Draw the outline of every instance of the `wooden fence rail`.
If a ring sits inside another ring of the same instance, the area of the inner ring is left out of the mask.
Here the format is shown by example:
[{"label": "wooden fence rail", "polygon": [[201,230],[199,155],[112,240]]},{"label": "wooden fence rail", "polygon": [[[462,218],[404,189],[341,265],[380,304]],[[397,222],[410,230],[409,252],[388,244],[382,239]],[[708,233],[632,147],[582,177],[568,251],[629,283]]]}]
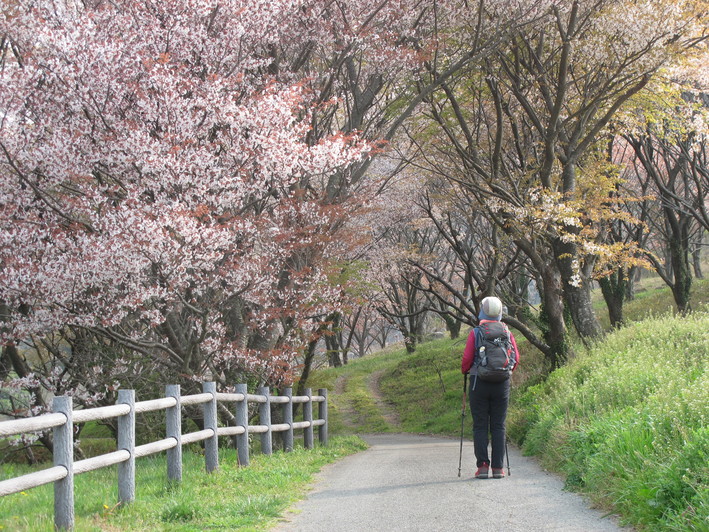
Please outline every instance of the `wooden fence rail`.
[{"label": "wooden fence rail", "polygon": [[[271,397],[269,387],[259,387],[256,394],[247,394],[247,384],[237,384],[235,393],[218,393],[214,382],[204,382],[202,394],[180,396],[180,385],[167,385],[164,398],[135,403],[135,390],[119,390],[117,404],[110,406],[73,411],[72,397],[54,397],[52,413],[24,419],[0,422],[0,438],[15,435],[52,429],[54,446],[54,466],[46,469],[6,480],[0,481],[0,497],[53,482],[55,527],[59,529],[72,529],[74,525],[74,475],[118,464],[118,487],[119,503],[126,504],[135,499],[135,459],[167,450],[167,479],[179,482],[182,478],[182,445],[204,441],[206,472],[212,472],[218,468],[218,436],[235,436],[239,465],[249,465],[249,434],[259,434],[262,454],[272,454],[272,432],[283,432],[284,451],[293,450],[293,431],[302,428],[304,448],[313,449],[313,428],[318,427],[320,444],[328,445],[327,389],[320,389],[316,396],[307,388],[304,396],[292,396],[292,388],[287,388],[279,395]],[[118,434],[116,451],[78,461],[73,460],[73,423],[117,418]],[[135,417],[137,413],[166,410],[166,438],[135,446]],[[182,406],[201,404],[203,409],[204,430],[183,434],[181,420]],[[217,402],[235,403],[235,426],[217,427]],[[259,425],[248,425],[248,403],[258,403]],[[271,409],[273,404],[281,404],[283,423],[271,424]],[[293,404],[303,403],[303,420],[295,422],[293,418]],[[318,418],[313,419],[313,402],[319,403]]]}]

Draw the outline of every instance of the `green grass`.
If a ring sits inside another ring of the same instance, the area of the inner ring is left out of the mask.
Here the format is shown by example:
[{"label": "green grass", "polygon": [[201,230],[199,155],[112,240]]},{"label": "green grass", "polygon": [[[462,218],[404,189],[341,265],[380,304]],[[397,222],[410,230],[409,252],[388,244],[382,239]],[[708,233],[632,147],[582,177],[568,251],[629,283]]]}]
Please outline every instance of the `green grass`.
[{"label": "green grass", "polygon": [[[660,315],[673,314],[677,313],[675,304],[669,289],[658,276],[650,276],[641,280],[637,286],[634,299],[625,303],[624,311],[627,322],[637,322]],[[696,311],[709,310],[709,279],[694,279],[691,290],[691,306]],[[595,290],[594,295],[596,312],[602,325],[605,329],[610,328],[608,314],[600,290]]]},{"label": "green grass", "polygon": [[381,380],[381,388],[386,397],[395,405],[400,417],[403,429],[409,432],[454,435],[459,433],[461,417],[463,376],[460,372],[460,361],[466,338],[455,340],[437,340],[420,345],[415,354],[398,364],[386,373]]},{"label": "green grass", "polygon": [[620,512],[629,522],[655,530],[706,530],[709,521],[709,312],[698,312],[684,319],[668,315],[632,324],[616,332],[554,373],[542,384],[530,388],[520,396],[510,413],[509,432],[523,444],[525,453],[540,456],[546,466],[564,472],[569,486],[587,492],[599,504]]},{"label": "green grass", "polygon": [[390,368],[394,365],[407,359],[407,351],[395,347],[387,349],[376,355],[353,360],[347,365],[341,368],[331,368],[317,371],[308,382],[313,389],[324,388],[329,389],[328,400],[329,430],[334,434],[344,434],[390,432],[398,429],[387,422],[370,391],[369,381],[374,373]]},{"label": "green grass", "polygon": [[[367,447],[361,439],[354,437],[331,437],[329,447],[316,446],[312,451],[297,448],[291,453],[277,452],[270,456],[252,455],[249,467],[238,467],[234,450],[220,450],[220,466],[217,472],[208,475],[204,469],[204,458],[195,452],[184,452],[183,481],[179,484],[169,484],[166,479],[166,462],[164,456],[138,459],[136,470],[136,501],[124,507],[117,506],[117,475],[115,466],[75,477],[76,531],[198,531],[212,529],[252,531],[266,530],[275,523],[289,505],[302,497],[314,474],[324,465]],[[25,531],[53,531],[53,489],[50,484],[0,498],[0,530]],[[4,479],[30,471],[28,466],[4,464],[1,475]]]}]

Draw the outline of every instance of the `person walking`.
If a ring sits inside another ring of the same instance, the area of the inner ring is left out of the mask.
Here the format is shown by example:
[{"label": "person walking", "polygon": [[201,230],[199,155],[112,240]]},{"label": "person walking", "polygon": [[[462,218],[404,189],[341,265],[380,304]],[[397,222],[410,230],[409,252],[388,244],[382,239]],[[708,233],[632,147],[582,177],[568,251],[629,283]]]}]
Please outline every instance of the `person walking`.
[{"label": "person walking", "polygon": [[[503,463],[504,459],[506,431],[505,425],[510,391],[510,376],[519,362],[519,353],[514,336],[502,321],[503,307],[501,300],[496,297],[487,297],[482,300],[479,315],[479,323],[469,334],[462,359],[461,368],[462,374],[470,374],[470,408],[473,420],[473,436],[477,470],[474,478],[487,479],[491,467],[493,478],[504,478]],[[489,433],[492,445],[491,461],[488,452]]]}]

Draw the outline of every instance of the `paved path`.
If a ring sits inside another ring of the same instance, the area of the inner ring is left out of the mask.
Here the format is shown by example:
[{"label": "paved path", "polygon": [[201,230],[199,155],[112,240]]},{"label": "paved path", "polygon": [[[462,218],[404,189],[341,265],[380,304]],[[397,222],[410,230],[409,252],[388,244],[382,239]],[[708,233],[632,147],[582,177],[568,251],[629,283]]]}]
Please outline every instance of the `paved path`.
[{"label": "paved path", "polygon": [[610,517],[603,517],[603,512],[589,509],[586,501],[579,496],[562,490],[564,484],[555,476],[544,472],[534,460],[521,456],[517,450],[510,447],[511,476],[504,479],[474,480],[472,442],[465,441],[463,453],[463,470],[458,478],[459,440],[407,434],[383,434],[364,436],[371,446],[368,450],[348,457],[323,469],[308,497],[293,507],[272,531],[277,532],[474,531],[478,532],[511,531],[607,532],[622,530]]}]

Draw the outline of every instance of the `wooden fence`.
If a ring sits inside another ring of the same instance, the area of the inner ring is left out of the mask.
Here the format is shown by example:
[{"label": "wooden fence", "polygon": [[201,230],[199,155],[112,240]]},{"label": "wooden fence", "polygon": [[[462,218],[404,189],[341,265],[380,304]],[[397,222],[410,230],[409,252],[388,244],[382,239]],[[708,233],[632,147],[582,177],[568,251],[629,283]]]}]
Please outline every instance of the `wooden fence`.
[{"label": "wooden fence", "polygon": [[[53,429],[53,467],[0,482],[0,497],[49,483],[54,482],[54,505],[55,527],[59,529],[71,529],[74,525],[74,475],[118,464],[118,484],[119,504],[130,503],[135,497],[135,459],[167,450],[167,479],[179,482],[182,478],[182,445],[204,441],[206,471],[211,472],[218,468],[218,436],[235,436],[239,463],[245,466],[249,464],[249,434],[260,434],[262,454],[272,454],[272,433],[283,432],[284,450],[293,450],[293,430],[303,429],[304,448],[313,448],[313,427],[318,427],[320,444],[328,445],[327,389],[320,389],[315,397],[308,388],[303,396],[292,396],[292,388],[286,388],[280,395],[272,396],[268,387],[259,387],[256,394],[248,394],[246,384],[237,385],[235,393],[217,393],[215,382],[204,382],[203,393],[181,397],[179,385],[167,385],[165,397],[136,403],[134,390],[119,390],[117,403],[112,406],[78,410],[73,410],[71,397],[55,397],[53,401],[53,413],[24,419],[0,422],[0,437]],[[117,418],[118,434],[117,451],[74,462],[73,457],[73,424],[110,418]],[[135,415],[158,410],[166,410],[166,438],[137,446],[135,442]],[[203,404],[204,430],[182,434],[182,406]],[[217,402],[235,403],[235,426],[217,427]],[[259,425],[248,425],[248,403],[258,403]],[[283,423],[271,424],[271,404],[282,404]],[[303,421],[293,421],[293,407],[295,403],[303,403]],[[313,420],[313,402],[319,403],[318,418]]]}]

